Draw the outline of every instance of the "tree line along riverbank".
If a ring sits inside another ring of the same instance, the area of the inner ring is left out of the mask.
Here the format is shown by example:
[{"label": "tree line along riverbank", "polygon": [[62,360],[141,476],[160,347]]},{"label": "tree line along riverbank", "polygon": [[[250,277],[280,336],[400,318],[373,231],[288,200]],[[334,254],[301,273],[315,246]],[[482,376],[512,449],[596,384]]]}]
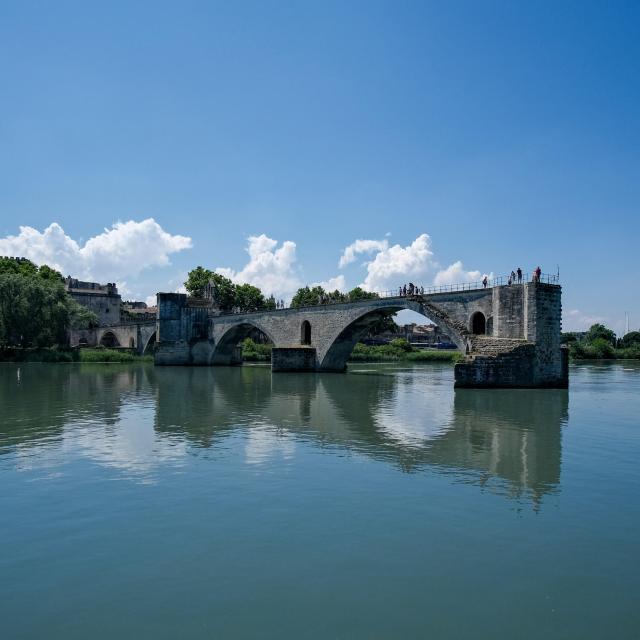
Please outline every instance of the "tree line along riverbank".
[{"label": "tree line along riverbank", "polygon": [[[77,349],[62,349],[53,347],[28,349],[16,348],[0,348],[0,362],[48,362],[52,363],[95,362],[107,363],[112,362],[124,363],[129,362],[153,362],[153,355],[140,356],[131,351],[123,349],[111,349],[102,347]],[[350,359],[353,362],[392,362],[399,361],[422,362],[457,362],[462,358],[462,354],[456,351],[429,351],[414,349],[405,339],[398,339],[387,345],[369,346],[360,343],[356,345]],[[271,361],[271,345],[256,343],[248,337],[241,345],[243,360],[247,362],[262,362],[266,363]]]},{"label": "tree line along riverbank", "polygon": [[[6,347],[0,349],[0,362],[100,362],[104,363],[153,362],[153,355],[141,356],[130,350],[124,349],[111,349],[103,347],[76,349],[52,348],[18,348]],[[633,332],[614,343],[611,338],[602,336],[602,331],[598,328],[590,335],[563,334],[563,343],[568,345],[571,360],[597,360],[640,359],[640,332]],[[358,342],[350,357],[349,362],[447,362],[454,363],[462,360],[464,354],[454,350],[443,351],[416,349],[406,339],[398,338],[385,345],[370,346]],[[271,362],[271,345],[258,343],[247,337],[241,344],[243,362]]]},{"label": "tree line along riverbank", "polygon": [[[356,345],[349,359],[352,362],[390,362],[401,361],[424,362],[457,362],[463,357],[461,353],[455,350],[447,351],[423,350],[414,348],[406,339],[398,338],[385,345],[370,346],[360,343]],[[242,342],[242,352],[243,360],[250,362],[269,362],[271,358],[271,345],[255,343],[250,337]]]},{"label": "tree line along riverbank", "polygon": [[617,338],[612,330],[601,324],[593,324],[587,332],[568,332],[562,334],[562,343],[568,346],[571,359],[577,360],[596,359],[640,359],[640,331],[633,331],[626,334],[621,338]]},{"label": "tree line along riverbank", "polygon": [[118,363],[153,362],[153,356],[148,355],[142,356],[126,349],[112,349],[101,347],[77,349],[51,348],[0,348],[0,362],[33,362],[56,363],[72,363],[76,362],[85,363],[89,362],[100,363]]}]

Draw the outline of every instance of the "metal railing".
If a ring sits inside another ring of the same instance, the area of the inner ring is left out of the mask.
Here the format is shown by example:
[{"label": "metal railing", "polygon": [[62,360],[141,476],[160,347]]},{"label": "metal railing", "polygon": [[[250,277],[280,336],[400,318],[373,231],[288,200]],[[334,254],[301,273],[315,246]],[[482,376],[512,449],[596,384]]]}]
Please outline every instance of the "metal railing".
[{"label": "metal railing", "polygon": [[[498,286],[520,286],[529,282],[535,282],[554,285],[559,285],[559,274],[542,274],[537,278],[535,274],[523,273],[522,278],[513,280],[510,276],[498,276],[487,280],[486,286],[482,281],[440,285],[432,285],[428,287],[414,285],[413,291],[403,285],[397,289],[377,292],[378,299],[397,298],[414,298],[428,295],[489,289]],[[308,308],[367,301],[366,299],[350,300],[346,295],[345,299],[339,300],[329,298],[316,304],[293,307],[286,305],[269,311],[271,312],[284,311],[292,309]],[[229,311],[219,315],[225,316],[232,315],[246,315],[254,313],[265,313],[266,309],[252,312],[240,311]]]},{"label": "metal railing", "polygon": [[407,297],[411,295],[431,295],[439,293],[457,292],[488,289],[497,286],[503,286],[508,285],[515,286],[524,284],[528,282],[536,282],[555,285],[559,284],[559,275],[555,274],[542,274],[538,277],[534,274],[523,273],[522,278],[513,280],[510,276],[498,276],[487,280],[486,286],[482,281],[440,285],[433,285],[428,287],[414,286],[413,292],[409,294],[409,287],[404,292],[404,285],[395,290],[389,290],[379,293],[380,298],[399,297]]}]

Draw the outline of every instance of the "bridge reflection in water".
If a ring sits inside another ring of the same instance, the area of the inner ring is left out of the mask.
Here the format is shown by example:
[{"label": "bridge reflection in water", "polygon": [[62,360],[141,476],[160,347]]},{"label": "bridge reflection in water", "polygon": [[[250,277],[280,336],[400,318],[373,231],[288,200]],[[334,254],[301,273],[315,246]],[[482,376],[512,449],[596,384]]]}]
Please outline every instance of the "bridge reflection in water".
[{"label": "bridge reflection in water", "polygon": [[405,369],[389,367],[362,369],[346,376],[285,374],[273,376],[267,367],[224,368],[175,368],[31,365],[20,368],[5,368],[1,371],[0,404],[9,410],[0,434],[0,465],[4,453],[19,450],[37,466],[39,458],[51,462],[51,450],[62,450],[61,442],[77,439],[88,458],[119,470],[135,480],[149,481],[163,464],[178,462],[187,452],[226,446],[227,439],[239,435],[246,438],[246,463],[259,463],[274,450],[285,456],[295,456],[299,441],[314,447],[328,447],[382,461],[410,473],[433,472],[451,474],[453,482],[467,482],[515,498],[525,497],[538,506],[545,494],[559,490],[561,470],[561,430],[569,415],[567,390],[453,390],[451,367],[428,366]]}]

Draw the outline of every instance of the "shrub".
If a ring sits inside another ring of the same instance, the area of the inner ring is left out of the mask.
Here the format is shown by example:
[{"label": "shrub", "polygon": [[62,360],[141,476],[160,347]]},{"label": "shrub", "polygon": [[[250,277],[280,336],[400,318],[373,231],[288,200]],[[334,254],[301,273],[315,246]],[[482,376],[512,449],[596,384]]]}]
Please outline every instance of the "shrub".
[{"label": "shrub", "polygon": [[242,357],[244,361],[267,362],[271,360],[271,353],[272,345],[268,344],[261,344],[257,343],[250,338],[246,338],[241,344],[242,352]]},{"label": "shrub", "polygon": [[591,341],[586,347],[587,351],[591,353],[591,357],[602,359],[614,358],[615,356],[614,350],[612,344],[606,338],[598,337]]},{"label": "shrub", "polygon": [[395,349],[406,352],[411,352],[413,349],[410,343],[406,339],[402,338],[396,338],[390,342],[389,346]]},{"label": "shrub", "polygon": [[97,348],[93,349],[83,349],[79,350],[79,358],[80,362],[110,363],[110,362],[125,363],[143,361],[153,361],[153,356],[139,356],[128,351],[122,350],[117,350],[105,348]]},{"label": "shrub", "polygon": [[[357,343],[350,357],[350,361],[355,361],[372,362],[376,361],[383,362],[392,362],[401,360],[418,362],[457,362],[464,356],[456,351],[446,351],[414,350],[408,342],[403,339],[398,339],[387,345],[368,346],[361,343]],[[405,346],[409,347],[408,351]]]}]

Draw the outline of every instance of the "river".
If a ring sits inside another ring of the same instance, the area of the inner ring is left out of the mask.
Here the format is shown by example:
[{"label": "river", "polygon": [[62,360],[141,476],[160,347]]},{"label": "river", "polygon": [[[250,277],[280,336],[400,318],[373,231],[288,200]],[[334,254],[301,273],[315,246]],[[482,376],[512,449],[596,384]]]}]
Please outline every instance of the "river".
[{"label": "river", "polygon": [[4,638],[492,638],[640,638],[640,367],[638,363],[594,363],[571,366],[570,390],[454,390],[451,365],[351,365],[347,374],[272,374],[267,367],[215,368],[154,368],[148,365],[0,364],[0,636]]}]

